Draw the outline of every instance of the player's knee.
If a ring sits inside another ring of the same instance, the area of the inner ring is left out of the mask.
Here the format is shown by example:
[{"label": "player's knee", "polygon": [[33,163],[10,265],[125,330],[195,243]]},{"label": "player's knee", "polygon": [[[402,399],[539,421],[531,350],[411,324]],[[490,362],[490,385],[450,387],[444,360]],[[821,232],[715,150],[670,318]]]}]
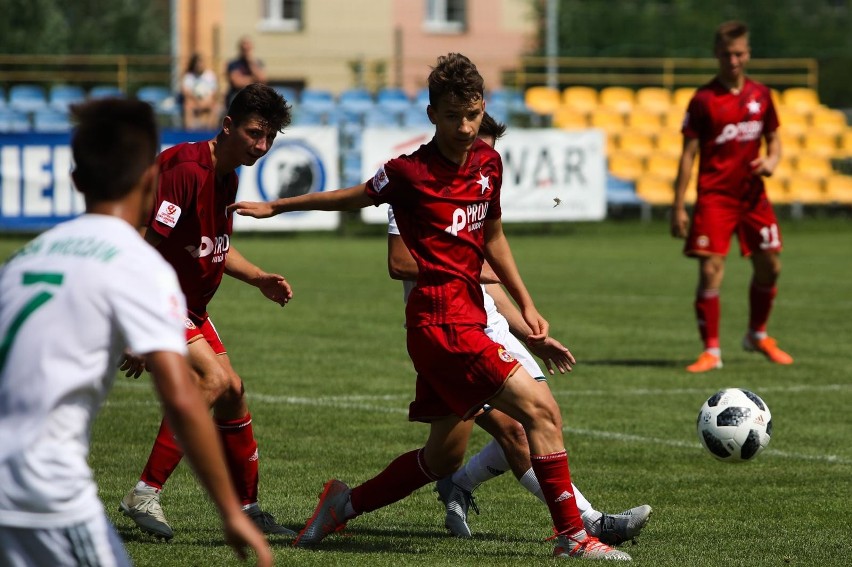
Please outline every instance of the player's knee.
[{"label": "player's knee", "polygon": [[522,424],[516,421],[512,420],[501,425],[499,433],[500,437],[498,441],[505,453],[509,453],[513,451],[528,452],[528,443],[526,433]]},{"label": "player's knee", "polygon": [[222,368],[214,367],[199,373],[199,382],[200,386],[210,400],[218,400],[225,396],[231,387],[231,382],[230,377],[226,371]]}]

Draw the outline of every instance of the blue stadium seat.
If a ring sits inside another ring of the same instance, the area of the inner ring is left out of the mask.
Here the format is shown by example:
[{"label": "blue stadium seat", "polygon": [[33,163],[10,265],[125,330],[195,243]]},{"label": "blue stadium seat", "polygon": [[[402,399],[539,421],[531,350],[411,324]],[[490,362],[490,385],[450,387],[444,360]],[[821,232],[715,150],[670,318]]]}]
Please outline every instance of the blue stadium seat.
[{"label": "blue stadium seat", "polygon": [[293,119],[293,126],[318,126],[323,125],[326,117],[326,113],[314,111],[313,109],[300,106],[294,110]]},{"label": "blue stadium seat", "polygon": [[70,105],[84,101],[86,97],[84,89],[80,86],[76,85],[70,85],[61,84],[50,87],[49,98],[49,103],[51,108],[60,111],[67,112]]},{"label": "blue stadium seat", "polygon": [[298,91],[294,88],[282,85],[269,85],[277,92],[293,107],[299,103]]},{"label": "blue stadium seat", "polygon": [[10,87],[8,101],[9,107],[20,112],[32,112],[48,107],[48,102],[46,92],[42,86],[33,84],[21,84]]},{"label": "blue stadium seat", "polygon": [[136,91],[136,99],[146,102],[151,105],[154,109],[158,110],[162,108],[164,104],[172,95],[170,89],[164,86],[158,85],[151,85],[141,87]]},{"label": "blue stadium seat", "polygon": [[72,129],[72,125],[68,113],[51,108],[47,108],[41,110],[35,111],[33,115],[33,131],[45,133],[61,133],[68,132]]},{"label": "blue stadium seat", "polygon": [[495,89],[486,95],[486,101],[488,105],[494,104],[508,107],[511,110],[518,110],[523,109],[525,105],[523,92],[512,89]]},{"label": "blue stadium seat", "polygon": [[433,127],[432,123],[429,120],[426,110],[426,106],[414,106],[405,112],[402,117],[403,119],[403,125],[407,127],[418,128],[429,128]]},{"label": "blue stadium seat", "polygon": [[32,128],[30,122],[29,117],[27,113],[17,111],[11,108],[2,108],[0,111],[0,132],[5,133],[23,133],[30,132]]},{"label": "blue stadium seat", "polygon": [[371,127],[398,127],[401,125],[403,112],[411,108],[410,105],[402,111],[395,111],[380,104],[376,107],[368,111],[364,116],[364,126]]},{"label": "blue stadium seat", "polygon": [[96,99],[114,97],[119,98],[123,98],[124,94],[117,86],[111,85],[96,85],[89,90],[88,97],[90,99]]},{"label": "blue stadium seat", "polygon": [[1,87],[0,88],[0,109],[6,108],[7,105],[6,100],[6,92],[5,88]]},{"label": "blue stadium seat", "polygon": [[376,101],[378,106],[383,109],[395,113],[401,113],[406,111],[412,106],[412,102],[403,89],[392,87],[386,87],[379,90]]},{"label": "blue stadium seat", "polygon": [[430,104],[429,97],[429,93],[428,88],[423,88],[418,90],[415,97],[414,105],[424,110]]},{"label": "blue stadium seat", "polygon": [[348,89],[343,91],[338,98],[338,106],[346,112],[365,113],[369,110],[374,107],[374,103],[372,95],[368,90],[361,88]]},{"label": "blue stadium seat", "polygon": [[329,113],[336,108],[336,103],[331,92],[323,89],[305,89],[301,94],[300,105],[305,111],[324,114]]}]

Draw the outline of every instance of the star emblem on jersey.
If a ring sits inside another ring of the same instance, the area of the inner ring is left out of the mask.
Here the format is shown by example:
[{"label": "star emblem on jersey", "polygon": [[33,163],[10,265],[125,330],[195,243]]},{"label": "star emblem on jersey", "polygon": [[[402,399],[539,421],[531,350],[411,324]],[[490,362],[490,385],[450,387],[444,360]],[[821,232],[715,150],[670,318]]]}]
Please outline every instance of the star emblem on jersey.
[{"label": "star emblem on jersey", "polygon": [[480,178],[476,183],[480,185],[482,189],[482,194],[484,194],[490,187],[489,177],[482,175],[480,172]]},{"label": "star emblem on jersey", "polygon": [[752,100],[746,104],[747,108],[750,114],[755,114],[759,113],[761,109],[761,103],[755,100]]}]

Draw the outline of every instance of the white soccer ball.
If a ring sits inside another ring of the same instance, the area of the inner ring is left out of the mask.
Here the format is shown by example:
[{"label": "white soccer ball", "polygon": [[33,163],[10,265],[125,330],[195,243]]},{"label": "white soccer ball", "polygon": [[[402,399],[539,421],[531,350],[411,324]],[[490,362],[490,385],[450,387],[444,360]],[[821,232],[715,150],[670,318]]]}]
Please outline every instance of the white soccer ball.
[{"label": "white soccer ball", "polygon": [[720,391],[709,398],[702,406],[697,418],[697,431],[700,442],[718,460],[729,462],[744,462],[754,459],[769,443],[772,431],[771,414],[768,407],[760,397],[747,390],[736,388],[729,388]]}]

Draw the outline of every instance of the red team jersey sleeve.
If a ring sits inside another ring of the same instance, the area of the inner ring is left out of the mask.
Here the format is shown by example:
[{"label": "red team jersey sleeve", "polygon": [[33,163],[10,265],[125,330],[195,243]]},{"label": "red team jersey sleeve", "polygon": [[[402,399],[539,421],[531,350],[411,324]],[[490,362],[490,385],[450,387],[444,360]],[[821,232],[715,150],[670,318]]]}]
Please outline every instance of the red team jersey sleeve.
[{"label": "red team jersey sleeve", "polygon": [[182,166],[173,163],[181,149],[180,145],[168,149],[161,153],[158,159],[161,171],[158,181],[158,188],[154,207],[148,224],[150,228],[164,237],[168,237],[182,215],[191,213],[195,197],[198,178],[195,167],[188,163]]},{"label": "red team jersey sleeve", "polygon": [[390,160],[366,184],[367,193],[376,204],[389,203],[393,208],[400,234],[418,265],[419,273],[416,287],[407,304],[407,325],[411,327],[438,324],[486,324],[479,278],[484,256],[484,221],[501,218],[500,191],[502,183],[502,163],[498,153],[478,139],[469,152],[467,161],[460,166],[444,158],[433,141],[409,155]]},{"label": "red team jersey sleeve", "polygon": [[699,196],[710,193],[742,199],[751,197],[763,190],[762,177],[753,174],[751,164],[760,154],[761,138],[777,130],[779,122],[769,89],[765,85],[746,79],[741,92],[733,92],[715,80],[699,88],[689,104],[682,131],[686,138],[698,139],[700,148],[698,183]]}]

